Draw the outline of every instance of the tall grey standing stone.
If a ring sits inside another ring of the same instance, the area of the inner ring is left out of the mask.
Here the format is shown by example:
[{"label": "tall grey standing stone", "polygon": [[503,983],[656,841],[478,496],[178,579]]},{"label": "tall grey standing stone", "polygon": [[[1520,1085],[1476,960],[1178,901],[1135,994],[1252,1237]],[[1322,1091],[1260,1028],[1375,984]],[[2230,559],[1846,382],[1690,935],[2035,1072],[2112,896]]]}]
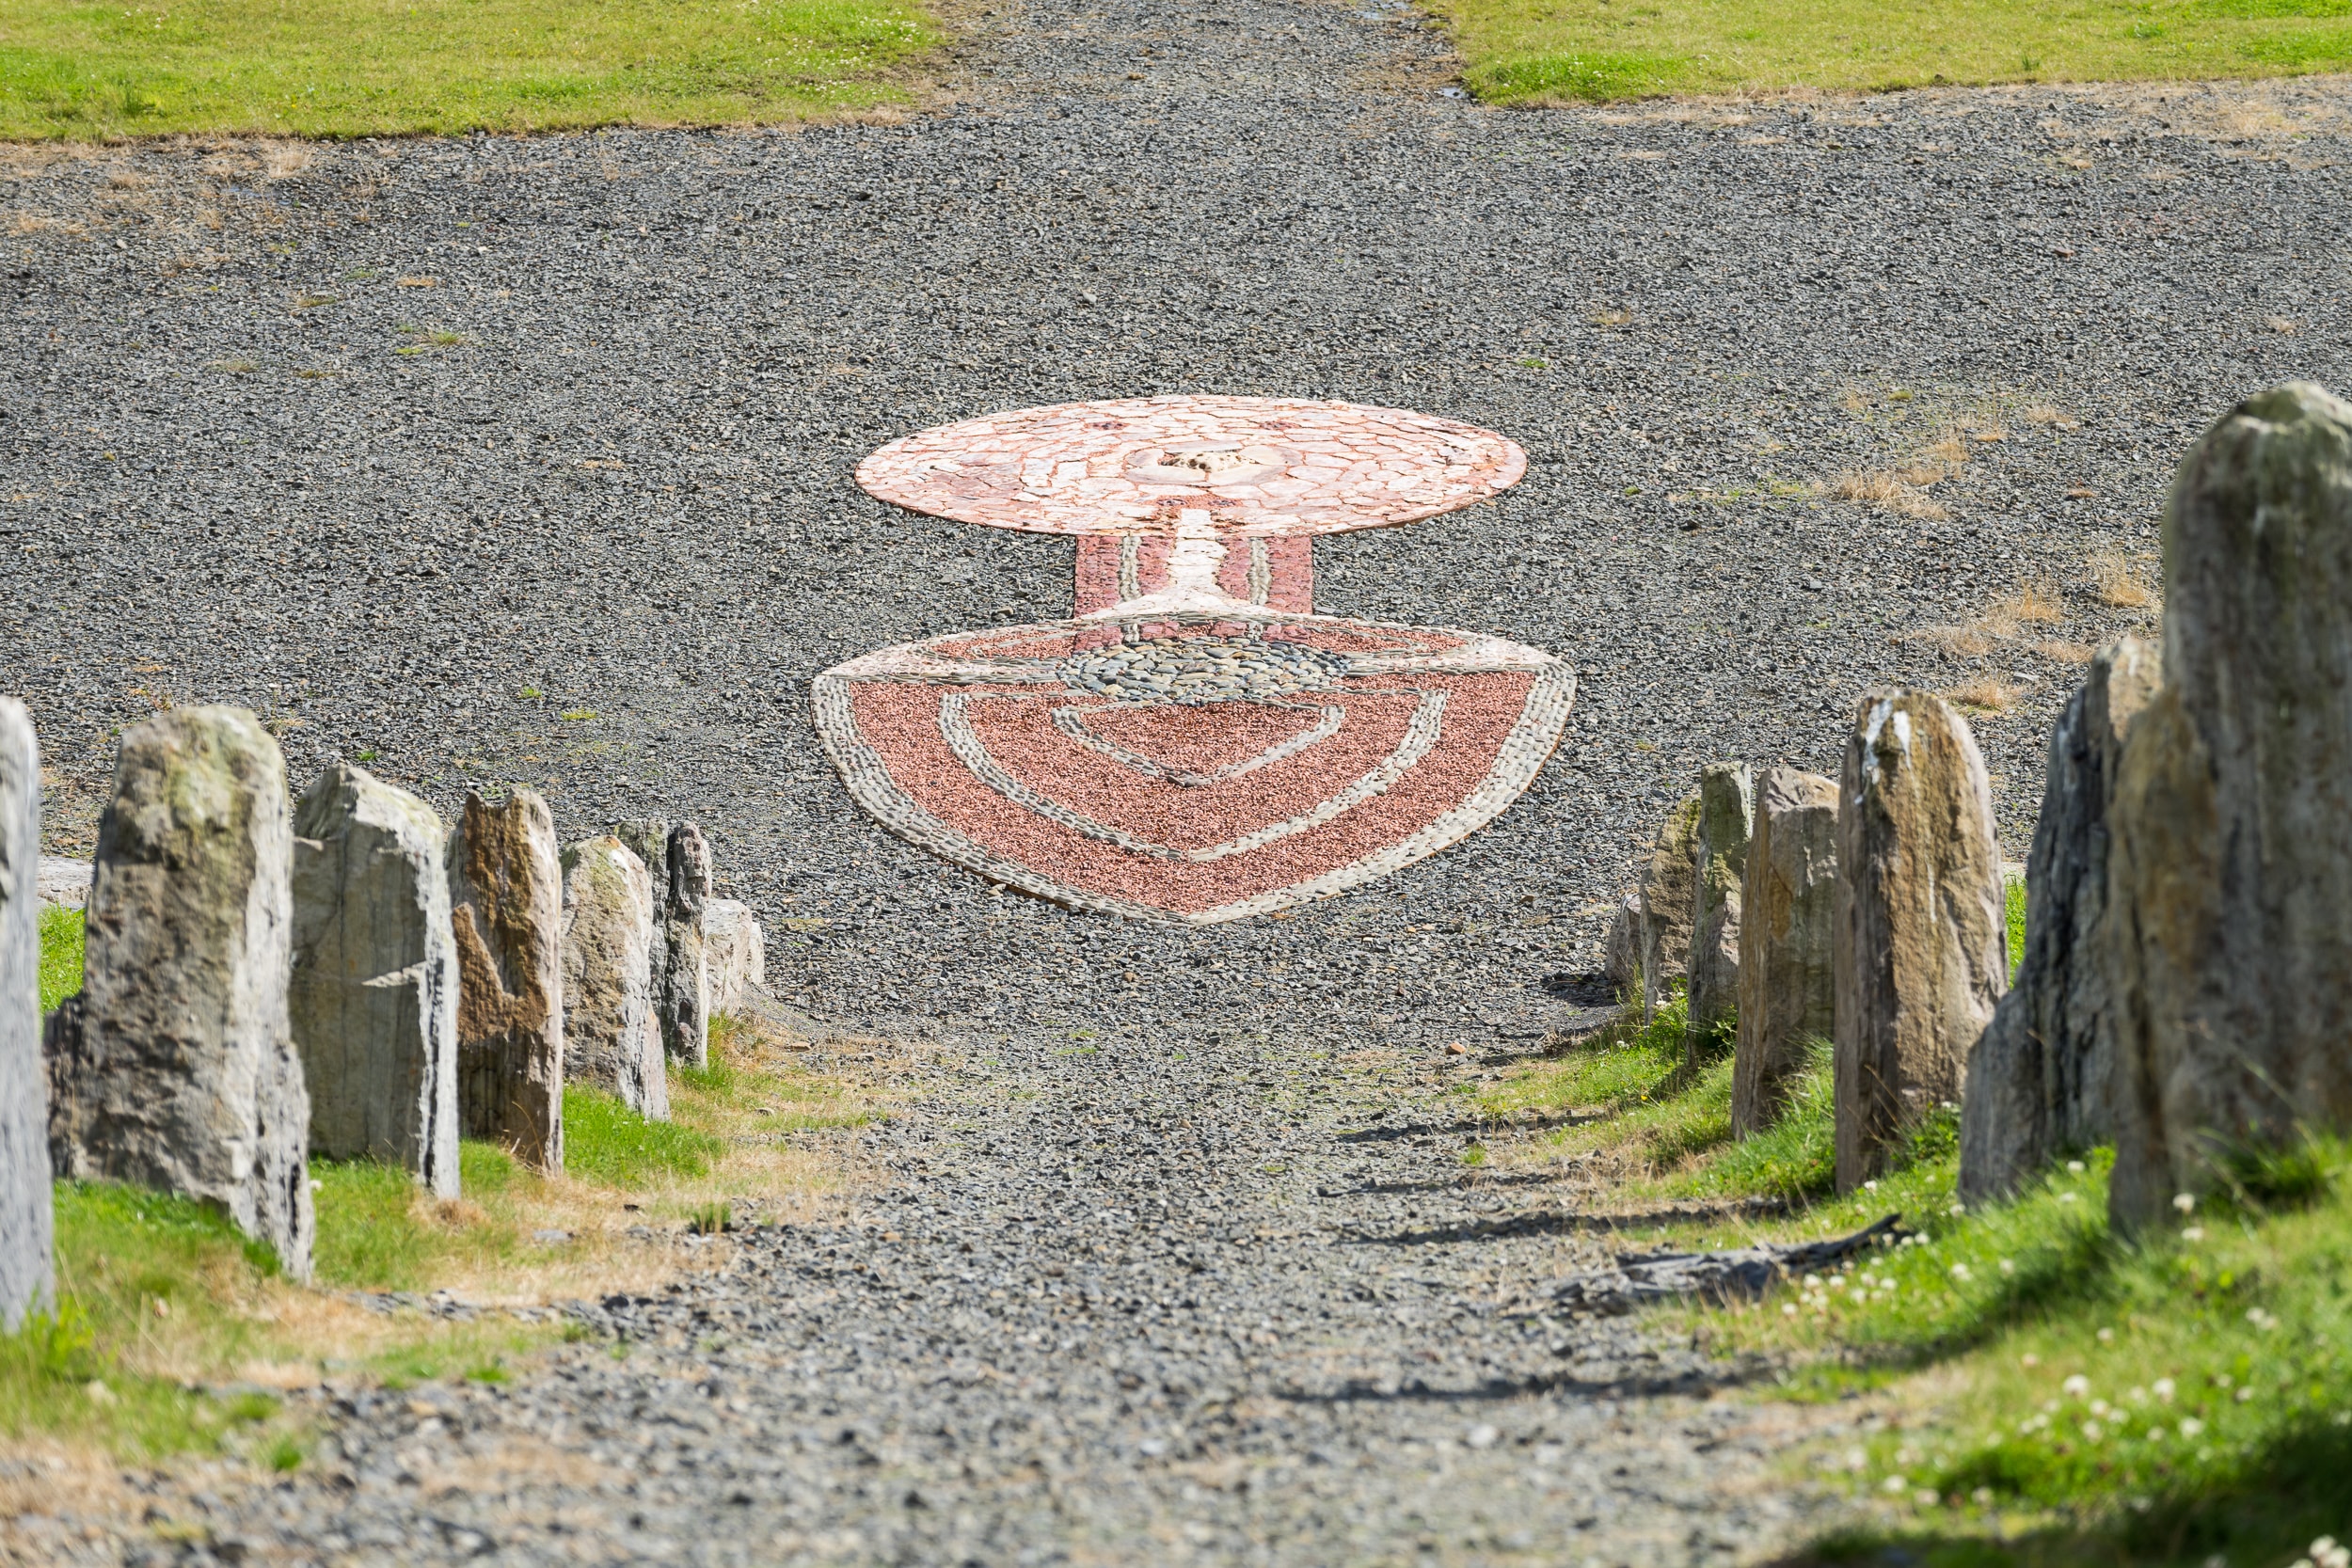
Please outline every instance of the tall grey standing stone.
[{"label": "tall grey standing stone", "polygon": [[2117,999],[2109,992],[2103,955],[2108,877],[2108,820],[2124,736],[2161,684],[2157,649],[2126,637],[2099,652],[2053,730],[2047,752],[2045,790],[2026,870],[2027,904],[2026,944],[2014,978],[1969,1059],[1962,1129],[1959,1196],[1971,1203],[2006,1196],[2061,1151],[2106,1141],[2112,1136],[2110,1091],[2114,1071]]},{"label": "tall grey standing stone", "polygon": [[668,970],[668,892],[670,884],[670,837],[673,825],[665,818],[626,820],[615,827],[612,833],[643,862],[649,874],[654,910],[654,921],[649,954],[649,969],[652,978],[653,1009],[647,1024],[651,1051],[667,1056],[666,1038],[662,1022]]},{"label": "tall grey standing stone", "polygon": [[122,732],[110,800],[101,819],[86,926],[85,985],[54,1070],[52,1128],[64,1141],[51,1152],[62,1176],[111,1180],[178,1193],[216,1205],[240,1228],[273,1246],[289,1275],[308,1277],[315,1227],[307,1170],[310,1104],[286,1011],[291,956],[290,834],[283,761],[277,744],[244,709],[205,705],[165,712]]},{"label": "tall grey standing stone", "polygon": [[345,762],[327,767],[295,808],[293,847],[293,961],[287,1010],[310,1096],[310,1150],[331,1159],[364,1158],[405,1166],[438,1197],[459,1196],[457,1072],[457,961],[444,861],[448,831],[431,806]]},{"label": "tall grey standing stone", "polygon": [[0,1331],[16,1332],[28,1312],[47,1310],[54,1299],[54,1235],[47,1094],[40,1011],[40,778],[37,738],[26,708],[15,699],[0,699]]},{"label": "tall grey standing stone", "polygon": [[2289,1141],[2303,1132],[2352,1129],[2352,407],[2310,383],[2293,383],[2249,399],[2210,428],[2182,464],[2166,508],[2163,685],[2124,738],[2109,819],[2108,993],[2117,1003],[2113,1219],[2124,1229],[2162,1217],[2175,1195],[2211,1186],[2215,1156],[2235,1145]]},{"label": "tall grey standing stone", "polygon": [[1654,1017],[1666,993],[1666,981],[1685,974],[1692,925],[1700,796],[1695,792],[1672,807],[1659,831],[1638,891],[1641,902],[1640,950],[1645,1021]]},{"label": "tall grey standing stone", "polygon": [[466,1135],[501,1144],[532,1166],[553,1171],[563,1165],[564,1018],[561,964],[561,871],[551,816],[542,797],[518,788],[497,808],[470,793],[449,847],[449,893],[459,966],[458,1037],[459,1111]]},{"label": "tall grey standing stone", "polygon": [[1733,1135],[1745,1138],[1773,1123],[1787,1106],[1790,1083],[1805,1069],[1812,1041],[1832,1039],[1835,1026],[1834,938],[1837,854],[1837,785],[1825,777],[1785,767],[1767,768],[1756,783],[1753,833],[1742,885],[1739,1016],[1731,1114]]},{"label": "tall grey standing stone", "polygon": [[1694,1070],[1712,1053],[1737,1014],[1739,996],[1742,881],[1752,831],[1753,785],[1750,768],[1743,763],[1718,763],[1704,768],[1700,794],[1701,806],[1695,841],[1692,942],[1687,965],[1689,1004],[1686,1027],[1686,1063]]},{"label": "tall grey standing stone", "polygon": [[764,933],[749,907],[738,900],[713,897],[706,905],[702,923],[709,990],[708,1009],[713,1016],[734,1010],[754,992],[764,987]]},{"label": "tall grey standing stone", "polygon": [[575,842],[563,850],[562,952],[565,1072],[569,1081],[600,1086],[649,1119],[668,1118],[665,1062],[655,1027],[651,952],[655,928],[655,894],[646,865],[615,835]]},{"label": "tall grey standing stone", "polygon": [[689,821],[674,828],[669,837],[663,981],[659,1007],[664,1047],[669,1058],[697,1069],[707,1066],[709,984],[703,925],[711,887],[711,863],[707,845],[696,825]]},{"label": "tall grey standing stone", "polygon": [[1642,986],[1641,938],[1642,903],[1639,890],[1629,890],[1620,895],[1603,941],[1603,969],[1620,1003],[1629,1003],[1639,994]]},{"label": "tall grey standing stone", "polygon": [[1988,1022],[2007,980],[2005,903],[1987,775],[1972,733],[1947,703],[1925,692],[1879,690],[1864,697],[1845,750],[1840,788],[1834,961],[1836,1186],[1842,1194],[1883,1172],[1903,1135],[1933,1110],[1962,1098],[1966,1056]]}]

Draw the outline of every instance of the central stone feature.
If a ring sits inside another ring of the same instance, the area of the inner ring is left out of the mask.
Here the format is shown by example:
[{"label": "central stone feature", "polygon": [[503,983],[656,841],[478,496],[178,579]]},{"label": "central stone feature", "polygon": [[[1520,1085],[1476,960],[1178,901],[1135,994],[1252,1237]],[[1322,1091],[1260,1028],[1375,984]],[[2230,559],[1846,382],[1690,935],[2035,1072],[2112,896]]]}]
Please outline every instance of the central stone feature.
[{"label": "central stone feature", "polygon": [[1059,677],[1072,689],[1135,703],[1195,705],[1286,697],[1328,687],[1348,673],[1346,654],[1295,642],[1210,635],[1201,637],[1154,637],[1063,661]]},{"label": "central stone feature", "polygon": [[1061,903],[1128,917],[1211,924],[1276,911],[1357,886],[1439,851],[1501,814],[1537,773],[1559,738],[1575,689],[1571,670],[1552,654],[1478,633],[1313,614],[1311,539],[1316,534],[1402,524],[1483,500],[1521,477],[1525,454],[1493,432],[1407,411],[1299,400],[1164,396],[1017,411],[914,434],[871,454],[857,472],[868,492],[913,510],[985,526],[1075,535],[1073,614],[1067,620],[940,636],[851,658],[815,681],[815,721],[854,800],[895,832],[984,877]]}]

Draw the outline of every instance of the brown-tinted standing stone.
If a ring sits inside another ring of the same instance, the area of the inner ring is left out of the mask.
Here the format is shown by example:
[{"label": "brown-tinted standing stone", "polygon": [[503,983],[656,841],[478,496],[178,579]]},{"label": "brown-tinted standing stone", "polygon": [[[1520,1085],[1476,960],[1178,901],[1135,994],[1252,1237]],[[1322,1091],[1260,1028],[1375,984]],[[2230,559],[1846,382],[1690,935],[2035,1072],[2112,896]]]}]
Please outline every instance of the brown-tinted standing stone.
[{"label": "brown-tinted standing stone", "polygon": [[654,1029],[653,976],[650,962],[655,903],[651,879],[644,863],[614,835],[576,842],[564,850],[563,959],[566,1075],[573,1082],[596,1085],[651,1119],[668,1118],[665,1062]]},{"label": "brown-tinted standing stone", "polygon": [[41,1043],[38,910],[41,901],[40,758],[34,729],[24,705],[13,699],[0,699],[0,1331],[15,1333],[28,1312],[47,1310],[54,1298],[54,1228],[47,1092]]},{"label": "brown-tinted standing stone", "polygon": [[2125,736],[2109,819],[2108,990],[2117,1006],[2113,1219],[2126,1228],[2163,1217],[2175,1194],[2210,1186],[2215,1158],[2234,1146],[2289,1141],[2306,1131],[2352,1130],[2352,408],[2317,387],[2297,382],[2249,399],[2208,430],[2182,465],[2166,510],[2163,685]]},{"label": "brown-tinted standing stone", "polygon": [[1991,1018],[2006,979],[2005,903],[1987,775],[1972,733],[1949,705],[1925,692],[1880,690],[1864,697],[1846,748],[1840,787],[1834,958],[1836,1183],[1841,1193],[1880,1173],[1899,1139],[1927,1114],[1962,1097],[1966,1056]]},{"label": "brown-tinted standing stone", "polygon": [[2047,752],[2045,790],[2026,866],[2027,915],[2025,947],[2013,980],[1969,1059],[1962,1130],[1959,1196],[1971,1203],[2008,1195],[2058,1153],[2110,1138],[2116,1005],[2102,955],[2108,874],[2108,819],[2124,735],[2160,684],[2156,649],[2127,637],[2099,653],[2054,728]]},{"label": "brown-tinted standing stone", "polygon": [[159,714],[122,732],[109,804],[102,816],[86,922],[85,983],[77,1006],[58,1013],[59,1058],[51,1067],[53,1162],[61,1177],[113,1180],[187,1196],[215,1205],[244,1231],[272,1245],[289,1275],[308,1277],[315,1227],[307,1168],[309,1101],[286,1012],[291,957],[290,832],[284,766],[277,742],[243,709],[201,705]]},{"label": "brown-tinted standing stone", "polygon": [[1603,941],[1603,968],[1619,1001],[1629,1003],[1640,994],[1642,970],[1640,945],[1642,903],[1638,890],[1629,890],[1620,895]]},{"label": "brown-tinted standing stone", "polygon": [[563,1164],[564,1022],[561,983],[561,872],[551,814],[537,793],[519,788],[496,808],[470,793],[449,848],[450,898],[459,964],[458,1037],[459,1107],[466,1136],[500,1143],[532,1166],[553,1171]]},{"label": "brown-tinted standing stone", "polygon": [[1667,993],[1667,982],[1685,974],[1692,927],[1700,798],[1695,792],[1671,807],[1659,831],[1638,892],[1641,900],[1640,950],[1645,1020],[1652,1018]]},{"label": "brown-tinted standing stone", "polygon": [[1753,786],[1751,771],[1744,763],[1718,763],[1703,769],[1694,857],[1692,942],[1688,962],[1686,1062],[1694,1071],[1705,1060],[1719,1053],[1736,1016],[1739,1000],[1742,882],[1752,832]]},{"label": "brown-tinted standing stone", "polygon": [[1753,832],[1743,880],[1738,1030],[1731,1117],[1733,1135],[1745,1138],[1776,1121],[1786,1106],[1791,1081],[1805,1069],[1813,1041],[1833,1038],[1835,1023],[1834,939],[1837,846],[1837,785],[1825,777],[1785,767],[1767,768],[1756,784]]}]

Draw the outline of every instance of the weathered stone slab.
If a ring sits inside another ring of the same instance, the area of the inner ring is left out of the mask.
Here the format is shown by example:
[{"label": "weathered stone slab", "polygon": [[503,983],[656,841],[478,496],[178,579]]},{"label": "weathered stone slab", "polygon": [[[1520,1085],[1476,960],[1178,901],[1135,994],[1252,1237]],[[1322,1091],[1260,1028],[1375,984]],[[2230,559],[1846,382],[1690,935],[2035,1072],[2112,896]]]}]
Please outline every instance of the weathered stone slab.
[{"label": "weathered stone slab", "polygon": [[1695,792],[1672,807],[1659,831],[1638,892],[1641,899],[1640,946],[1645,1021],[1654,1016],[1666,994],[1667,981],[1685,974],[1692,927],[1700,796]]},{"label": "weathered stone slab", "polygon": [[1789,768],[1773,766],[1760,775],[1756,791],[1753,837],[1745,865],[1741,903],[1740,992],[1731,1120],[1734,1136],[1745,1137],[1775,1122],[1786,1105],[1790,1083],[1805,1068],[1811,1040],[1833,1038],[1835,1023],[1834,939],[1837,842],[1837,787],[1833,780]]},{"label": "weathered stone slab", "polygon": [[40,900],[60,906],[78,909],[86,907],[94,873],[94,863],[61,857],[41,856],[39,863],[38,890]]},{"label": "weathered stone slab", "polygon": [[1619,1001],[1629,1003],[1640,994],[1642,983],[1641,940],[1642,904],[1639,890],[1629,890],[1620,895],[1603,940],[1603,969]]},{"label": "weathered stone slab", "polygon": [[656,1033],[651,953],[656,925],[653,885],[644,863],[615,835],[579,841],[564,849],[562,950],[565,1069],[568,1080],[600,1086],[649,1118],[668,1118],[665,1059]]},{"label": "weathered stone slab", "polygon": [[456,1016],[459,978],[445,865],[447,829],[430,806],[346,762],[326,768],[295,808],[293,848],[293,962],[287,1011],[310,1098],[310,1149],[331,1159],[367,1158],[405,1166],[439,1197],[459,1194]]},{"label": "weathered stone slab", "polygon": [[669,840],[673,825],[668,819],[632,819],[619,823],[612,832],[647,867],[652,894],[654,919],[649,953],[653,1005],[647,1026],[653,1052],[667,1056],[666,1040],[662,1021],[668,973],[668,893],[670,881]]},{"label": "weathered stone slab", "polygon": [[42,1053],[39,988],[40,777],[37,738],[26,708],[14,699],[0,699],[0,1331],[16,1332],[28,1311],[47,1311],[54,1299],[54,1233],[47,1090]]},{"label": "weathered stone slab", "polygon": [[1686,1060],[1693,1069],[1716,1053],[1736,1015],[1739,998],[1742,879],[1753,828],[1753,783],[1749,768],[1744,763],[1718,763],[1702,769],[1701,806],[1695,843],[1692,944],[1687,964],[1689,1006],[1686,1030]]},{"label": "weathered stone slab", "polygon": [[664,921],[665,947],[663,981],[658,1008],[664,1048],[669,1058],[693,1068],[707,1067],[709,986],[703,922],[711,889],[711,863],[707,845],[696,825],[689,821],[673,828],[668,841],[668,880]]},{"label": "weathered stone slab", "polygon": [[1840,788],[1835,937],[1836,1187],[1844,1193],[1883,1171],[1888,1155],[1910,1128],[1939,1106],[1961,1100],[1967,1053],[1980,1036],[2006,984],[2005,906],[1987,775],[1972,733],[1951,706],[1926,692],[1879,690],[1864,697],[1845,752]]},{"label": "weathered stone slab", "polygon": [[204,705],[172,710],[134,725],[121,735],[110,802],[102,817],[87,924],[84,987],[74,1037],[52,1070],[53,1128],[65,1141],[51,1152],[61,1174],[81,1180],[113,1180],[185,1195],[215,1204],[243,1230],[271,1244],[290,1275],[308,1277],[314,1230],[307,1162],[310,1105],[286,1012],[291,952],[290,836],[283,762],[277,744],[244,709]]},{"label": "weathered stone slab", "polygon": [[470,794],[450,843],[449,878],[453,925],[459,962],[458,1040],[459,1109],[465,1135],[501,1144],[540,1169],[560,1169],[563,1162],[562,1101],[564,1037],[561,970],[561,873],[551,815],[536,792],[518,788],[497,808]]},{"label": "weathered stone slab", "polygon": [[702,925],[709,989],[708,1006],[712,1015],[732,1011],[749,993],[764,987],[764,933],[749,907],[737,900],[713,897],[705,906]]},{"label": "weathered stone slab", "polygon": [[2116,1000],[2109,992],[2102,953],[2108,878],[2108,817],[2124,736],[2161,684],[2157,650],[2127,637],[2101,651],[2055,726],[2048,748],[2045,790],[2026,870],[2027,914],[2026,943],[2014,979],[1969,1059],[1962,1134],[1959,1195],[1968,1203],[2002,1196],[2061,1152],[2110,1139]]},{"label": "weathered stone slab", "polygon": [[2165,513],[2164,683],[2124,738],[2110,812],[2107,993],[2117,1004],[2113,1218],[2125,1228],[2163,1217],[2176,1194],[2211,1186],[2216,1157],[2231,1147],[2352,1127],[2352,407],[2312,384],[2294,383],[2252,398],[2216,422],[2183,462]]}]

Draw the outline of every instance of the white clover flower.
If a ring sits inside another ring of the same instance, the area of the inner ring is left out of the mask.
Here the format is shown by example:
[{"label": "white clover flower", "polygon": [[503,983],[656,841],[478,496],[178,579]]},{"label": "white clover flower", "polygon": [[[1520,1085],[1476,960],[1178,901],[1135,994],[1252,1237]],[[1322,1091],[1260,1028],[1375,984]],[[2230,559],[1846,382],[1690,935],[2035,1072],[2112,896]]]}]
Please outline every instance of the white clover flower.
[{"label": "white clover flower", "polygon": [[2081,1174],[2085,1172],[2086,1166],[2082,1161],[2076,1160],[2069,1160],[2066,1164],[2066,1168],[2070,1174]]},{"label": "white clover flower", "polygon": [[1953,1263],[1948,1271],[1951,1277],[1957,1281],[1965,1283],[1971,1276],[1971,1272],[1965,1263]]},{"label": "white clover flower", "polygon": [[2114,1330],[2110,1327],[2102,1327],[2097,1332],[2096,1337],[2101,1343],[2112,1343],[2114,1338]]},{"label": "white clover flower", "polygon": [[2061,1386],[2062,1392],[2070,1398],[2084,1398],[2088,1396],[2090,1386],[2087,1376],[2078,1373],[2070,1376],[2064,1380]]},{"label": "white clover flower", "polygon": [[2176,1194],[2171,1204],[2179,1213],[2185,1215],[2193,1212],[2197,1200],[2193,1195],[2186,1193]]},{"label": "white clover flower", "polygon": [[2169,1376],[2157,1378],[2153,1386],[2153,1391],[2157,1398],[2168,1402],[2174,1399],[2176,1392],[2176,1386],[2174,1380]]},{"label": "white clover flower", "polygon": [[2105,1437],[2105,1429],[2097,1419],[2083,1421],[2080,1430],[2082,1435],[2086,1441],[2096,1443]]},{"label": "white clover flower", "polygon": [[2249,1385],[2238,1387],[2233,1397],[2236,1402],[2242,1403],[2249,1402],[2254,1396],[2253,1387]]},{"label": "white clover flower", "polygon": [[1938,1495],[1933,1489],[1922,1488],[1915,1492],[1913,1499],[1915,1505],[1921,1507],[1933,1507],[1939,1500]]},{"label": "white clover flower", "polygon": [[1949,1215],[1957,1216],[1965,1215],[1965,1205],[1956,1202],[1949,1206],[1948,1212]]},{"label": "white clover flower", "polygon": [[2015,1265],[2012,1259],[2005,1258],[1998,1260],[1998,1268],[2000,1273],[2005,1275],[2012,1275],[2015,1272]]},{"label": "white clover flower", "polygon": [[1875,1180],[1867,1180],[1862,1184],[1865,1191],[1875,1191],[1880,1183]]},{"label": "white clover flower", "polygon": [[2201,1226],[2191,1226],[2184,1228],[2181,1234],[2182,1240],[2190,1243],[2199,1243],[2205,1239],[2205,1229]]},{"label": "white clover flower", "polygon": [[2186,1418],[2178,1423],[2178,1431],[2183,1440],[2193,1440],[2203,1433],[2205,1425],[2201,1419],[2194,1418]]},{"label": "white clover flower", "polygon": [[1889,1495],[1901,1494],[1909,1489],[1907,1479],[1900,1475],[1889,1475],[1882,1483],[1882,1489]]},{"label": "white clover flower", "polygon": [[2160,1426],[2149,1428],[2147,1434],[2147,1440],[2152,1443],[2160,1443],[2167,1437],[2167,1430]]},{"label": "white clover flower", "polygon": [[1784,1303],[1781,1309],[1784,1316],[1794,1317],[1799,1314],[1799,1307],[1793,1303]]},{"label": "white clover flower", "polygon": [[1992,1487],[1979,1485],[1971,1495],[1972,1500],[1979,1506],[1990,1506],[1995,1498]]},{"label": "white clover flower", "polygon": [[2111,1408],[2104,1399],[2095,1399],[2090,1402],[2088,1408],[2094,1417],[2106,1417],[2110,1414]]},{"label": "white clover flower", "polygon": [[2126,1392],[2125,1398],[2131,1403],[2136,1405],[2145,1403],[2150,1395],[2148,1389],[2142,1386],[2135,1386]]},{"label": "white clover flower", "polygon": [[2072,1204],[2079,1201],[2078,1195],[2071,1192],[2058,1194],[2058,1201],[2062,1204]]}]

